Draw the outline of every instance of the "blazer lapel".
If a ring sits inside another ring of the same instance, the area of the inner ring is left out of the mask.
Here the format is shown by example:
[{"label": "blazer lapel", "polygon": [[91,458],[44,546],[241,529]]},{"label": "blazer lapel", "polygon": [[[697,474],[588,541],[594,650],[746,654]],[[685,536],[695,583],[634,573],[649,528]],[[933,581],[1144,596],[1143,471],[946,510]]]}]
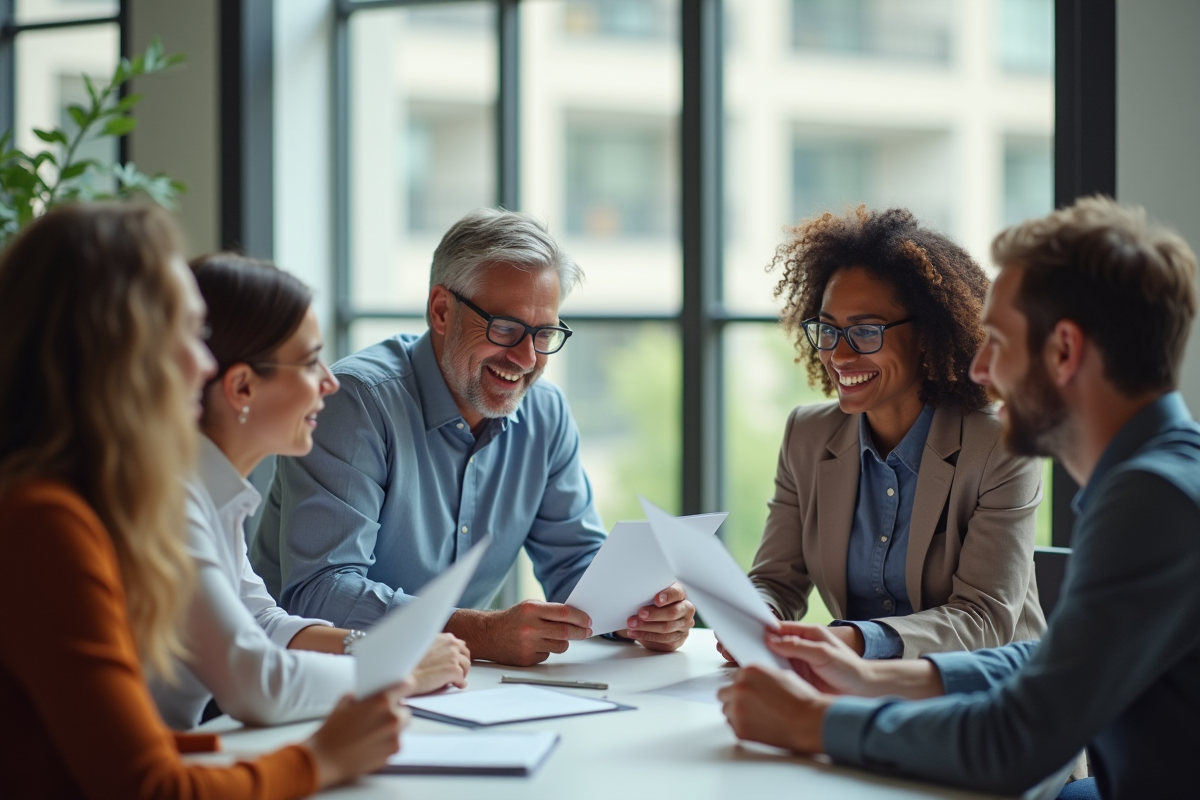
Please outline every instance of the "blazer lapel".
[{"label": "blazer lapel", "polygon": [[922,596],[922,575],[927,552],[948,497],[955,473],[955,466],[946,460],[961,449],[962,429],[962,410],[955,408],[938,407],[935,411],[923,452],[919,470],[910,525],[906,561],[906,586],[913,612],[923,611]]},{"label": "blazer lapel", "polygon": [[818,538],[825,584],[836,606],[829,609],[834,618],[843,618],[846,605],[846,570],[849,542],[854,514],[861,466],[858,431],[858,415],[848,415],[844,423],[825,446],[832,457],[819,463],[817,508]]}]

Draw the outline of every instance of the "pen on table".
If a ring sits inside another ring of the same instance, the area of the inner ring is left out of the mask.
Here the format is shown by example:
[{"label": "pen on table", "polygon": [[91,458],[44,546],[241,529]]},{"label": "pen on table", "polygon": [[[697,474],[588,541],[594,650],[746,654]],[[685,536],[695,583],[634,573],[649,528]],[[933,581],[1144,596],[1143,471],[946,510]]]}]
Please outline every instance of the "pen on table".
[{"label": "pen on table", "polygon": [[511,684],[526,684],[570,688],[604,690],[609,688],[607,683],[590,681],[574,680],[564,680],[534,677],[503,675],[500,683]]}]

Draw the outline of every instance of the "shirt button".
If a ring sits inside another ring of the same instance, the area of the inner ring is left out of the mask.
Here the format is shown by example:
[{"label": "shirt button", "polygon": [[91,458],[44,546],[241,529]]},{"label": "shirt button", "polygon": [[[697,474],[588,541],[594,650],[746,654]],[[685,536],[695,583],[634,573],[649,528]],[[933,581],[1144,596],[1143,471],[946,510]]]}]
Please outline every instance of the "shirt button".
[{"label": "shirt button", "polygon": [[466,526],[462,526],[461,528],[461,532],[465,534],[466,533],[468,532],[468,527]]},{"label": "shirt button", "polygon": [[474,457],[470,457],[469,459],[469,463],[472,464],[473,464],[475,460]]},{"label": "shirt button", "polygon": [[459,423],[455,426],[460,430],[464,428],[464,424],[463,423]]},{"label": "shirt button", "polygon": [[881,587],[875,587],[875,592],[878,594],[882,594],[883,591]]},{"label": "shirt button", "polygon": [[888,541],[888,537],[886,536],[881,536],[880,539],[880,541],[885,543]]},{"label": "shirt button", "polygon": [[887,496],[892,497],[895,493],[893,488],[888,488],[886,494],[887,492]]},{"label": "shirt button", "polygon": [[885,600],[883,603],[883,607],[886,609],[890,610],[892,607],[892,601],[890,600]]}]

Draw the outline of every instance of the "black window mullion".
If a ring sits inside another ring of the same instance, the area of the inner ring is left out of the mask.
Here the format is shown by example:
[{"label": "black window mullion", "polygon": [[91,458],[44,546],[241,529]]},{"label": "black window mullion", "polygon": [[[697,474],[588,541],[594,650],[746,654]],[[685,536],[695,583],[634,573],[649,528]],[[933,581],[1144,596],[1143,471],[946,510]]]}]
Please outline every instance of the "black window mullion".
[{"label": "black window mullion", "polygon": [[498,85],[496,114],[497,170],[497,204],[504,208],[514,210],[520,209],[520,159],[520,142],[519,65],[520,61],[519,40],[519,0],[496,0],[498,71]]},{"label": "black window mullion", "polygon": [[339,4],[334,29],[333,54],[333,126],[332,139],[334,167],[333,186],[334,235],[333,250],[333,284],[335,315],[334,348],[337,359],[350,354],[350,328],[356,317],[351,295],[349,170],[350,166],[350,146],[349,125],[350,103],[349,46],[349,8],[344,4]]},{"label": "black window mullion", "polygon": [[722,503],[720,466],[722,453],[721,321],[714,311],[720,304],[721,240],[720,214],[722,82],[721,0],[681,0],[682,105],[679,130],[681,159],[680,216],[683,274],[683,304],[681,314],[682,365],[682,415],[681,512],[687,514],[716,510]]}]

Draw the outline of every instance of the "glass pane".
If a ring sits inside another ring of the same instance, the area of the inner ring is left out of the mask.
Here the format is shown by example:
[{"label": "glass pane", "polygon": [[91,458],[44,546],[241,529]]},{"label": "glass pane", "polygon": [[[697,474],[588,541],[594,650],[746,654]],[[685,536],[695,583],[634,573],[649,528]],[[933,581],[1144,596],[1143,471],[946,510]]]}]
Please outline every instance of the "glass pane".
[{"label": "glass pane", "polygon": [[119,0],[17,0],[14,4],[14,14],[16,21],[20,24],[71,19],[85,19],[116,15],[119,10]]},{"label": "glass pane", "polygon": [[[675,313],[681,298],[680,249],[678,239],[678,118],[680,98],[680,70],[677,34],[678,0],[547,0],[521,6],[521,206],[542,218],[587,273],[586,283],[569,301],[568,310]],[[635,282],[640,291],[628,291]]]},{"label": "glass pane", "polygon": [[[402,318],[400,319],[359,319],[351,324],[349,333],[350,343],[350,352],[352,353],[401,333],[408,333],[419,334],[424,333],[427,328],[424,318]],[[327,341],[331,338],[327,331],[325,334]]]},{"label": "glass pane", "polygon": [[999,17],[996,40],[1002,68],[1009,72],[1047,75],[1052,73],[1054,65],[1054,9],[1053,0],[998,0],[996,8]]},{"label": "glass pane", "polygon": [[430,257],[446,228],[468,211],[495,203],[495,105],[497,78],[494,13],[491,3],[472,3],[357,11],[350,19],[350,174],[351,296],[355,307],[423,312],[427,295]]},{"label": "glass pane", "polygon": [[[767,502],[773,494],[778,455],[788,414],[794,406],[829,401],[820,391],[809,386],[803,367],[794,362],[796,350],[778,325],[757,323],[727,325],[724,334],[725,425],[724,430],[726,508],[731,513],[722,530],[727,547],[745,570],[751,566],[761,538],[767,514]],[[806,621],[827,622],[830,618],[818,594],[813,591]]]},{"label": "glass pane", "polygon": [[645,518],[636,495],[641,494],[669,511],[679,513],[681,352],[677,326],[664,323],[572,323],[568,313],[563,317],[576,331],[562,351],[550,357],[544,378],[564,389],[581,433],[583,462],[590,478],[598,507],[607,529],[620,520]]},{"label": "glass pane", "polygon": [[953,21],[952,0],[791,0],[792,47],[798,52],[809,54],[831,54],[937,63],[950,62]]},{"label": "glass pane", "polygon": [[[107,83],[117,62],[119,50],[119,28],[114,24],[18,33],[15,39],[15,144],[26,152],[37,152],[49,147],[57,148],[56,155],[61,158],[63,148],[46,144],[34,135],[33,129],[63,128],[72,139],[79,129],[66,111],[70,104],[88,104],[88,97],[82,75],[87,74],[97,84]],[[97,139],[93,137],[83,141],[75,152],[75,161],[93,158],[112,165],[118,157],[117,139]],[[111,179],[100,177],[98,189],[110,189]]]},{"label": "glass pane", "polygon": [[[778,310],[771,292],[780,275],[765,271],[788,226],[825,211],[841,212],[862,202],[873,208],[907,206],[922,222],[955,238],[986,267],[991,239],[1006,222],[1048,212],[1052,206],[1053,75],[1051,70],[1013,72],[998,67],[996,49],[965,46],[966,42],[1004,42],[1015,15],[1052,24],[1042,13],[1051,3],[1015,4],[1026,10],[1018,14],[998,0],[995,11],[943,0],[726,0],[724,301],[738,311],[771,314]],[[792,25],[792,38],[777,33]],[[1052,36],[1038,47],[1052,46]]]}]

